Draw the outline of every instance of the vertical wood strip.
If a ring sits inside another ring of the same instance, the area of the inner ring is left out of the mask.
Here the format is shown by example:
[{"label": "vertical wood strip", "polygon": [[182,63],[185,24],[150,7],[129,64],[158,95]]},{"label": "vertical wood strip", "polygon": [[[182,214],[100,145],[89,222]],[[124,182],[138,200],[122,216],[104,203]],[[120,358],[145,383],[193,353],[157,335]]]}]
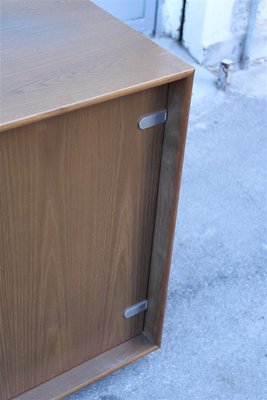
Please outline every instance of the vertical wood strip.
[{"label": "vertical wood strip", "polygon": [[148,290],[148,297],[149,305],[146,315],[144,327],[144,334],[158,346],[160,345],[162,332],[165,309],[169,274],[178,201],[185,145],[193,78],[193,74],[186,78],[170,84],[168,96],[168,119],[165,126],[161,165],[158,197],[151,261],[151,265]]}]

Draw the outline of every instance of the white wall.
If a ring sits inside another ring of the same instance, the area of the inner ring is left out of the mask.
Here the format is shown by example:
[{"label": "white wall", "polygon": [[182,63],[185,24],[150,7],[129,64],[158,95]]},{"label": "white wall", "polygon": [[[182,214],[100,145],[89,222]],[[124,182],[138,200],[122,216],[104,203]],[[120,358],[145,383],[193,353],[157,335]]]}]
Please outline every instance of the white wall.
[{"label": "white wall", "polygon": [[163,33],[168,36],[170,36],[176,39],[178,39],[182,12],[183,0],[166,0],[162,2],[161,13],[161,22],[163,29]]},{"label": "white wall", "polygon": [[[196,59],[199,63],[209,66],[217,66],[222,58],[229,58],[236,62],[240,59],[243,47],[243,43],[247,25],[249,0],[187,0],[186,14],[183,39],[185,46]],[[199,22],[198,30],[199,32],[197,39],[194,33],[194,27],[192,23],[200,13],[201,15],[201,27]],[[192,41],[197,41],[197,44],[192,45]]]},{"label": "white wall", "polygon": [[252,61],[257,62],[267,61],[267,0],[262,0],[259,6],[259,8],[256,23],[255,33],[253,39],[252,53],[251,55]]},{"label": "white wall", "polygon": [[[232,32],[231,25],[232,21],[233,7],[236,0],[207,0],[206,3],[205,17],[203,26],[203,30],[202,43],[204,48],[219,42],[223,42],[228,40],[232,38]],[[190,18],[188,20],[190,23]],[[199,2],[199,0],[196,1]]]},{"label": "white wall", "polygon": [[199,63],[203,63],[204,56],[203,47],[203,37],[204,33],[205,19],[207,4],[207,0],[187,0],[186,5],[185,21],[184,23],[183,36],[184,40],[183,41],[184,45],[190,53]]},{"label": "white wall", "polygon": [[[222,58],[229,58],[238,64],[243,50],[249,15],[250,0],[186,0],[186,8],[183,35],[183,44],[198,62],[207,66],[217,66]],[[253,45],[251,55],[251,62],[254,63],[267,59],[267,0],[260,0],[253,40]],[[164,33],[177,39],[179,31],[181,18],[182,0],[162,0],[162,29]]]}]

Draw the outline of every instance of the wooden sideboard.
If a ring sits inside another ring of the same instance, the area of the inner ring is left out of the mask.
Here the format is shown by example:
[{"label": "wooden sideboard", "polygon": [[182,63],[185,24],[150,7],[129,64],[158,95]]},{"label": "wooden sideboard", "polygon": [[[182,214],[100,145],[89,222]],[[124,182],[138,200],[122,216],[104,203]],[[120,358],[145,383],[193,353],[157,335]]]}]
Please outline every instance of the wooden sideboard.
[{"label": "wooden sideboard", "polygon": [[69,1],[65,0],[3,0],[2,5],[0,179],[0,399],[41,400],[58,399],[155,350],[160,346],[177,206],[194,69],[86,0]]}]

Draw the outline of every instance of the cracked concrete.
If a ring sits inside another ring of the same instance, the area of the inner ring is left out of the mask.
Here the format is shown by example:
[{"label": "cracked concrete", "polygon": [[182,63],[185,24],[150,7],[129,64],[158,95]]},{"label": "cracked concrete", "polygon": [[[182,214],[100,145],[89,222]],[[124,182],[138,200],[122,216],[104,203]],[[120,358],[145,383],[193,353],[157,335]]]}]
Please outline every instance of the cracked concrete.
[{"label": "cracked concrete", "polygon": [[[267,394],[267,171],[267,94],[264,87],[267,74],[262,73],[266,65],[234,76],[233,88],[227,93],[218,92],[214,85],[214,77],[197,66],[195,87],[189,127],[178,217],[175,238],[162,349],[126,367],[71,396],[67,400],[267,400]],[[175,49],[173,42],[171,50]]]}]

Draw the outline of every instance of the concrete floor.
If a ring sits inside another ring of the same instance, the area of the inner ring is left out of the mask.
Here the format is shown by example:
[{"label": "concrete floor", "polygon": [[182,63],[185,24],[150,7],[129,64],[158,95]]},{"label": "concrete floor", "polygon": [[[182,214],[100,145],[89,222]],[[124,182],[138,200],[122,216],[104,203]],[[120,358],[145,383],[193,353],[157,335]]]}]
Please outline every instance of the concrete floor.
[{"label": "concrete floor", "polygon": [[[253,400],[267,400],[267,394],[267,189],[267,109],[266,66],[255,67],[248,71],[235,74],[232,89],[227,93],[217,92],[214,85],[214,76],[197,65],[196,79],[189,128],[175,239],[162,349],[118,371],[69,397],[68,400]],[[172,51],[181,52],[174,43],[165,40],[165,46]]]}]

